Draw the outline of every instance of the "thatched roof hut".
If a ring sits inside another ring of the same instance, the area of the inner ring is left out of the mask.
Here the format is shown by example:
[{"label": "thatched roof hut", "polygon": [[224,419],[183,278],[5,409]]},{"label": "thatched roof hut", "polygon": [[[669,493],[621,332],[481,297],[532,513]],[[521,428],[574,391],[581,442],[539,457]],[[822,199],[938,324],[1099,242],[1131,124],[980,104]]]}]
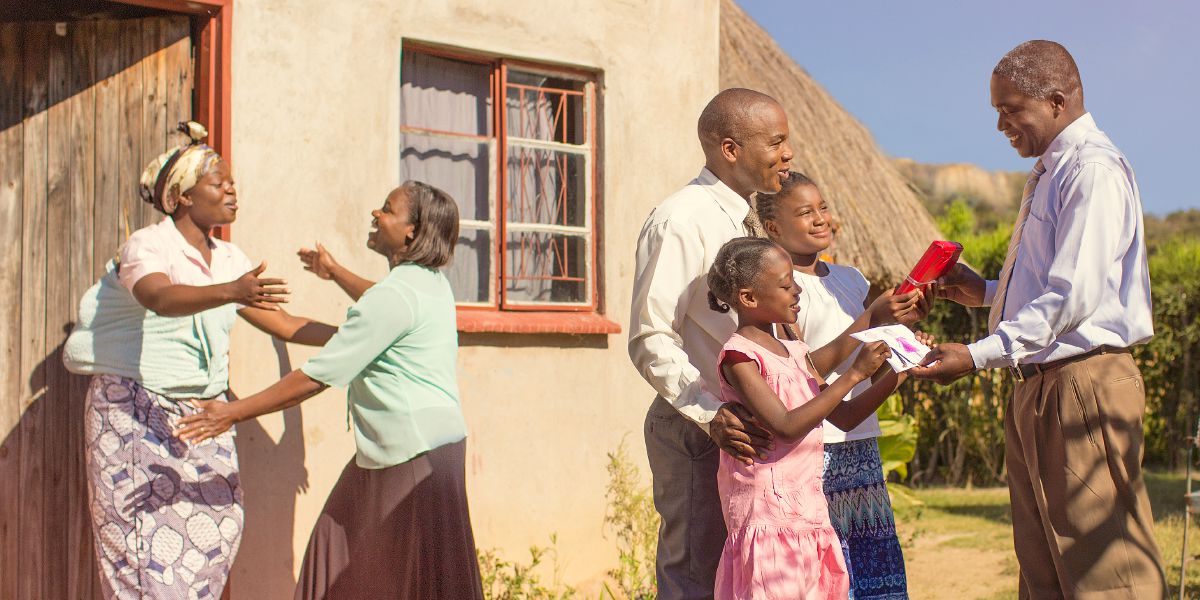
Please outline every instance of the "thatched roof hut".
[{"label": "thatched roof hut", "polygon": [[891,286],[901,280],[931,241],[940,237],[935,224],[911,187],[877,146],[869,131],[840,105],[758,25],[732,0],[722,0],[720,27],[720,87],[745,87],[765,92],[781,102],[789,115],[795,167],[815,179],[842,225],[836,243],[837,260],[858,267],[874,284]]}]

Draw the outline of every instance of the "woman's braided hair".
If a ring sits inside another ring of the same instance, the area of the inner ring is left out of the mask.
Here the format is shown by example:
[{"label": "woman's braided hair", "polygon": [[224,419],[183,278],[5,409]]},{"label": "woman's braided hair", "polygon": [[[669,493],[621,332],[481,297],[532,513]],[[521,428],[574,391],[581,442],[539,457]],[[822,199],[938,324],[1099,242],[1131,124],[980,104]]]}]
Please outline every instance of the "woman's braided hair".
[{"label": "woman's braided hair", "polygon": [[777,219],[779,199],[784,197],[794,189],[805,185],[817,187],[815,182],[803,173],[790,171],[779,192],[771,194],[759,193],[755,194],[755,207],[760,223],[764,223]]},{"label": "woman's braided hair", "polygon": [[728,313],[739,290],[751,286],[759,273],[763,259],[770,250],[779,247],[767,238],[747,237],[740,237],[730,240],[721,247],[707,276],[709,306],[714,310],[723,313]]}]

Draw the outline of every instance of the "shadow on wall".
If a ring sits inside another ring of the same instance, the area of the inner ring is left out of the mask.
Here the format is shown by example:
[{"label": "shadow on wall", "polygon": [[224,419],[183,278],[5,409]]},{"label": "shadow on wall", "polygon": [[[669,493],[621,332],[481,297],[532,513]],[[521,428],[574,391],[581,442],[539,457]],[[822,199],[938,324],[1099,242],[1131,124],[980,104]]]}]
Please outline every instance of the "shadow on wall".
[{"label": "shadow on wall", "polygon": [[[301,407],[297,406],[283,411],[284,431],[277,442],[255,419],[238,424],[237,441],[244,496],[245,530],[231,582],[235,596],[250,597],[237,592],[249,588],[276,595],[289,597],[296,584],[294,573],[296,558],[293,551],[296,500],[298,495],[308,490],[308,475],[305,465],[305,450]],[[273,343],[277,358],[280,377],[293,370],[285,342],[275,339]]]}]

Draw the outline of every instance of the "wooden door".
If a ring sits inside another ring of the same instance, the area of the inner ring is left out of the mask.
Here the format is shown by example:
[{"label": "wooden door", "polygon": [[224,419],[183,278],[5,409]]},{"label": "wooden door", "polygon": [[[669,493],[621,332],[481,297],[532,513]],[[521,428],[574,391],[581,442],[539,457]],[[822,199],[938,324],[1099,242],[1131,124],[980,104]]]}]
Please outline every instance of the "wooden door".
[{"label": "wooden door", "polygon": [[79,297],[94,281],[129,232],[162,218],[137,193],[140,172],[150,160],[180,139],[170,132],[192,114],[192,46],[188,17],[46,23],[0,23],[0,244],[0,457],[0,599],[98,598],[83,460],[82,419],[86,379],[65,372],[60,351],[76,317]]}]

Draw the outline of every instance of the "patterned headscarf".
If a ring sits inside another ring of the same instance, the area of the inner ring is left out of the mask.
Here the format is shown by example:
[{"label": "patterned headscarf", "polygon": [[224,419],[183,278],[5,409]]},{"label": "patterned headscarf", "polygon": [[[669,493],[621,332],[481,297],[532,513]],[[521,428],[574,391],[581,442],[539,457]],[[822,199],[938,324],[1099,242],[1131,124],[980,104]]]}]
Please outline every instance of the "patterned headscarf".
[{"label": "patterned headscarf", "polygon": [[193,121],[179,123],[178,130],[188,137],[188,142],[183,145],[162,154],[149,163],[140,177],[140,194],[143,200],[169,216],[177,209],[177,197],[190,190],[221,157],[215,150],[200,141],[209,135],[204,126]]}]

